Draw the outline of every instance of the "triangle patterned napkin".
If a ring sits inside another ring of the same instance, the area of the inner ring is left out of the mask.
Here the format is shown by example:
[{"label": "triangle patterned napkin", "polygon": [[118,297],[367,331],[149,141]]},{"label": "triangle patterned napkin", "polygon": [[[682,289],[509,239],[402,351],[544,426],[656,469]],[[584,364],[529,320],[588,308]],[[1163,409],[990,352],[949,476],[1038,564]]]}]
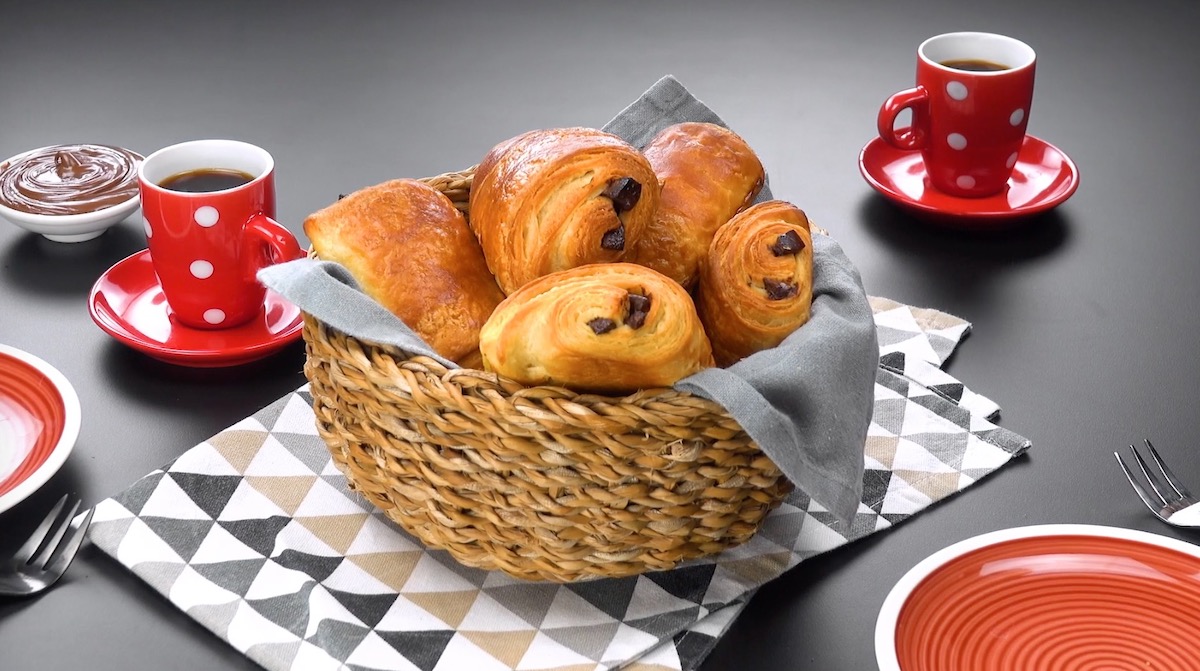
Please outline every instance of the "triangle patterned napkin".
[{"label": "triangle patterned napkin", "polygon": [[939,368],[970,329],[969,323],[948,314],[872,298],[881,356],[876,378],[874,415],[866,442],[862,502],[848,525],[798,490],[768,517],[761,531],[745,545],[662,572],[562,585],[519,581],[505,575],[462,566],[443,552],[426,549],[349,490],[317,433],[309,395],[303,387],[191,449],[117,495],[98,504],[90,532],[92,541],[198,622],[271,671],[325,669],[594,671],[620,668],[641,671],[688,671],[696,669],[758,588],[808,558],[896,524],[991,473],[1031,446],[1027,439],[993,424],[999,409]]}]

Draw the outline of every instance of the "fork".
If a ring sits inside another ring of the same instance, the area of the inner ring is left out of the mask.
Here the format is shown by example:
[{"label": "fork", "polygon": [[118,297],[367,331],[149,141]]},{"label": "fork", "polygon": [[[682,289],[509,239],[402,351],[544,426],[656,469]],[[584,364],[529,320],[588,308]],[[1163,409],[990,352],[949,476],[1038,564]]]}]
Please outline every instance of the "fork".
[{"label": "fork", "polygon": [[60,515],[68,502],[69,496],[64,494],[25,543],[8,562],[0,566],[0,596],[29,596],[45,590],[60,579],[74,558],[83,540],[95,510],[91,508],[82,520],[74,522],[81,503],[75,500],[68,513],[60,519]]},{"label": "fork", "polygon": [[1169,524],[1181,527],[1200,528],[1200,501],[1183,486],[1162,459],[1149,440],[1143,439],[1152,460],[1157,468],[1157,472],[1151,468],[1135,446],[1131,444],[1129,448],[1144,479],[1149,485],[1149,490],[1139,482],[1119,452],[1113,452],[1121,467],[1137,494],[1156,517]]}]

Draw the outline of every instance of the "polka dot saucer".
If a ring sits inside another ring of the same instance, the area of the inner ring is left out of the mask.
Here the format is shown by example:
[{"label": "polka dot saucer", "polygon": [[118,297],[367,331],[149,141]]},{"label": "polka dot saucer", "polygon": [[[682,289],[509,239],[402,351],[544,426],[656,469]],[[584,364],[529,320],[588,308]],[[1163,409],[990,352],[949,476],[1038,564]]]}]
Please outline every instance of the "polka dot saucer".
[{"label": "polka dot saucer", "polygon": [[93,320],[101,329],[120,342],[151,357],[165,362],[189,367],[208,368],[236,366],[263,358],[276,352],[300,337],[303,324],[301,310],[271,290],[267,291],[262,311],[253,320],[233,328],[210,330],[196,329],[180,324],[171,313],[154,271],[148,250],[142,250],[117,263],[98,279],[89,295],[89,311]]},{"label": "polka dot saucer", "polygon": [[936,190],[930,184],[920,152],[895,149],[878,137],[872,139],[863,149],[859,158],[860,172],[869,184],[884,197],[925,219],[939,223],[969,229],[996,227],[1015,222],[1021,218],[1050,210],[1068,199],[1078,189],[1079,177],[1075,165],[1065,153],[1048,143],[1031,135],[1026,135],[1006,188],[995,195],[978,198],[956,197]]}]

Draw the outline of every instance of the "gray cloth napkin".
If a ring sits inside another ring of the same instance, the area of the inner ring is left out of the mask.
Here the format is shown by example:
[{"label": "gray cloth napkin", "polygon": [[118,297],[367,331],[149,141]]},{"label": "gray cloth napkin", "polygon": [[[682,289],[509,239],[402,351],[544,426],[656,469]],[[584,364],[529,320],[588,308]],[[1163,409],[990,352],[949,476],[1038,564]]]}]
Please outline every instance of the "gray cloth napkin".
[{"label": "gray cloth napkin", "polygon": [[[809,322],[774,349],[758,353],[726,369],[709,369],[678,382],[675,388],[719,402],[794,485],[844,521],[852,518],[861,500],[864,444],[873,410],[873,391],[879,353],[872,313],[859,274],[836,242],[823,235],[814,235],[813,307]],[[395,346],[407,352],[430,356],[450,367],[458,367],[441,357],[400,320],[362,293],[351,275],[337,263],[304,259],[264,268],[257,275],[262,282],[332,328],[364,340]],[[682,121],[724,122],[674,78],[667,75],[604,127],[640,148],[662,128]]]}]

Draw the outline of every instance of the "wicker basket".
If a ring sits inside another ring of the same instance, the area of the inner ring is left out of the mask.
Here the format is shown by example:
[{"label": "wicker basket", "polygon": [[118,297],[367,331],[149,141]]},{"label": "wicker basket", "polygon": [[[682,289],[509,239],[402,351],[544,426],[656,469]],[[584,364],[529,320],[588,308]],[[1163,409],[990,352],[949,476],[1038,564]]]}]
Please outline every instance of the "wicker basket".
[{"label": "wicker basket", "polygon": [[[432,359],[352,338],[305,314],[304,335],[307,351],[305,372],[311,386],[318,429],[351,487],[431,548],[444,549],[464,565],[501,571],[519,578],[564,582],[593,577],[616,577],[672,568],[682,561],[719,552],[750,539],[770,511],[792,490],[789,482],[721,406],[702,398],[669,389],[645,390],[623,398],[580,394],[558,387],[531,387],[478,370],[448,370]],[[422,180],[445,193],[467,215],[473,169]]]}]

